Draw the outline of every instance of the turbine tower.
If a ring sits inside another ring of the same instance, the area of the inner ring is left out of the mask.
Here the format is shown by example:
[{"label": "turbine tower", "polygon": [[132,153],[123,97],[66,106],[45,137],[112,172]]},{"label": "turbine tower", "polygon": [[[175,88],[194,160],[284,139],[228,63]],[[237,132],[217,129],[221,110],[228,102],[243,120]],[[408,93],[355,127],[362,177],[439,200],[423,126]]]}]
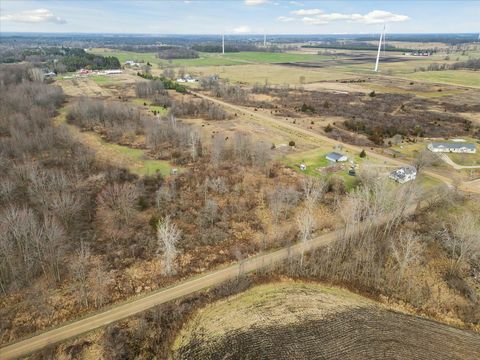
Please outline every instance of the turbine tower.
[{"label": "turbine tower", "polygon": [[385,28],[385,24],[383,30],[383,31],[380,35],[380,37],[379,42],[377,55],[376,60],[374,72],[378,72],[378,68],[380,55],[381,52],[382,40],[384,38]]},{"label": "turbine tower", "polygon": [[265,48],[266,46],[266,32],[264,32],[264,41],[263,44]]},{"label": "turbine tower", "polygon": [[225,51],[225,36],[223,32],[222,37],[222,55],[224,55]]}]

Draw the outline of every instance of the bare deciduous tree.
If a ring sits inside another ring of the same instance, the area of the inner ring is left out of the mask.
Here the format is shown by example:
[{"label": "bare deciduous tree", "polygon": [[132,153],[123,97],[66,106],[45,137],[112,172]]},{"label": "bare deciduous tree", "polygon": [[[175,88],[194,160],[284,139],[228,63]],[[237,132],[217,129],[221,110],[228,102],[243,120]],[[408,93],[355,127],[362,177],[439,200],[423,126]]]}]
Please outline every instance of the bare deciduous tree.
[{"label": "bare deciduous tree", "polygon": [[443,243],[455,260],[455,267],[465,262],[472,261],[478,261],[480,258],[480,225],[476,223],[476,219],[472,213],[465,213],[460,216],[456,216],[453,220],[450,229],[445,228],[442,234]]},{"label": "bare deciduous tree", "polygon": [[420,240],[414,233],[410,232],[403,232],[397,237],[393,237],[393,241],[392,241],[390,246],[393,259],[395,260],[397,273],[397,281],[402,280],[406,269],[413,263],[419,260],[422,256],[423,250]]},{"label": "bare deciduous tree", "polygon": [[200,141],[200,134],[196,131],[191,131],[190,134],[190,153],[193,161],[196,161],[199,153],[199,146],[201,146]]},{"label": "bare deciduous tree", "polygon": [[436,154],[428,150],[422,150],[418,155],[415,160],[413,165],[414,165],[418,173],[420,173],[424,168],[435,165],[439,162],[439,156]]},{"label": "bare deciduous tree", "polygon": [[[304,244],[309,240],[312,232],[315,225],[315,221],[313,213],[313,207],[307,206],[297,215],[296,219],[297,229],[298,227],[300,241]],[[301,256],[300,261],[300,266],[303,267],[304,252],[304,248],[302,248]]]},{"label": "bare deciduous tree", "polygon": [[303,193],[306,202],[312,205],[320,201],[325,191],[327,186],[327,181],[323,178],[318,178],[310,176],[305,176],[301,178],[300,183]]},{"label": "bare deciduous tree", "polygon": [[74,288],[75,295],[79,304],[83,306],[88,307],[89,301],[89,295],[88,276],[90,264],[90,250],[87,244],[82,241],[80,241],[79,248],[75,251],[75,255],[71,264],[71,270],[74,281]]},{"label": "bare deciduous tree", "polygon": [[158,223],[157,228],[157,235],[158,247],[157,254],[162,254],[163,258],[163,266],[164,264],[163,273],[168,276],[176,274],[175,261],[178,252],[177,248],[177,244],[181,237],[181,232],[174,223],[173,224],[168,216]]},{"label": "bare deciduous tree", "polygon": [[93,271],[93,278],[91,290],[95,307],[98,308],[104,305],[109,295],[108,286],[111,281],[111,278],[108,272],[106,272],[99,262],[97,263]]}]

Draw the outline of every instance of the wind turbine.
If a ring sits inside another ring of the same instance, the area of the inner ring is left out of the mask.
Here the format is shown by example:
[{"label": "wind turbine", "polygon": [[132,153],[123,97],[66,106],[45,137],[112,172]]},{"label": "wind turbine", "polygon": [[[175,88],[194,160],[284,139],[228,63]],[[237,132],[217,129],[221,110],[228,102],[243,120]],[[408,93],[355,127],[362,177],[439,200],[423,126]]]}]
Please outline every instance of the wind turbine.
[{"label": "wind turbine", "polygon": [[385,25],[384,23],[383,31],[380,35],[380,37],[379,42],[377,55],[376,60],[374,72],[378,72],[379,59],[380,57],[382,43],[382,39],[384,38],[385,29]]},{"label": "wind turbine", "polygon": [[225,53],[225,36],[223,32],[222,34],[222,55],[226,54]]}]

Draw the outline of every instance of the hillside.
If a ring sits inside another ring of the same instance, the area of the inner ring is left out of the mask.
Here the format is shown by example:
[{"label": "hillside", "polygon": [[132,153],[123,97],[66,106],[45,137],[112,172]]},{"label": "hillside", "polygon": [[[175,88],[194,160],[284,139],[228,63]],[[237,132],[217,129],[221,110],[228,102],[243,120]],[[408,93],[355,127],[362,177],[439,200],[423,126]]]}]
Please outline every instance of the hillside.
[{"label": "hillside", "polygon": [[199,311],[185,326],[174,345],[174,358],[179,359],[347,359],[478,359],[480,352],[480,336],[472,332],[462,330],[414,316],[391,311],[367,299],[341,289],[309,284],[283,282],[259,286],[240,294],[212,304]]}]

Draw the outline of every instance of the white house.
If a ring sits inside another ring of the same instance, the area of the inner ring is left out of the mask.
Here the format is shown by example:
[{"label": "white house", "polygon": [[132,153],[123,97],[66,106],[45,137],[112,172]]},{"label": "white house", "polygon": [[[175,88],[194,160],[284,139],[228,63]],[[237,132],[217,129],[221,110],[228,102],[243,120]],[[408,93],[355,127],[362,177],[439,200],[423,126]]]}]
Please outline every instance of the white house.
[{"label": "white house", "polygon": [[140,65],[140,64],[132,60],[127,60],[126,62],[125,60],[125,65],[128,65],[132,67],[139,67]]},{"label": "white house", "polygon": [[104,73],[106,75],[110,75],[121,74],[124,72],[121,70],[116,69],[112,69],[110,70],[105,70]]},{"label": "white house", "polygon": [[198,81],[198,80],[192,77],[188,74],[187,74],[182,78],[178,78],[176,81],[180,83],[193,83]]},{"label": "white house", "polygon": [[417,174],[417,171],[415,167],[409,166],[405,166],[407,167],[402,167],[393,171],[390,173],[389,178],[395,181],[400,183],[404,183],[415,179]]},{"label": "white house", "polygon": [[347,156],[340,153],[335,152],[331,152],[326,155],[326,159],[332,162],[344,162],[348,160]]},{"label": "white house", "polygon": [[433,142],[429,144],[428,143],[427,147],[430,151],[438,153],[439,152],[443,152],[464,153],[476,153],[476,145],[469,143],[457,143],[437,142]]}]

